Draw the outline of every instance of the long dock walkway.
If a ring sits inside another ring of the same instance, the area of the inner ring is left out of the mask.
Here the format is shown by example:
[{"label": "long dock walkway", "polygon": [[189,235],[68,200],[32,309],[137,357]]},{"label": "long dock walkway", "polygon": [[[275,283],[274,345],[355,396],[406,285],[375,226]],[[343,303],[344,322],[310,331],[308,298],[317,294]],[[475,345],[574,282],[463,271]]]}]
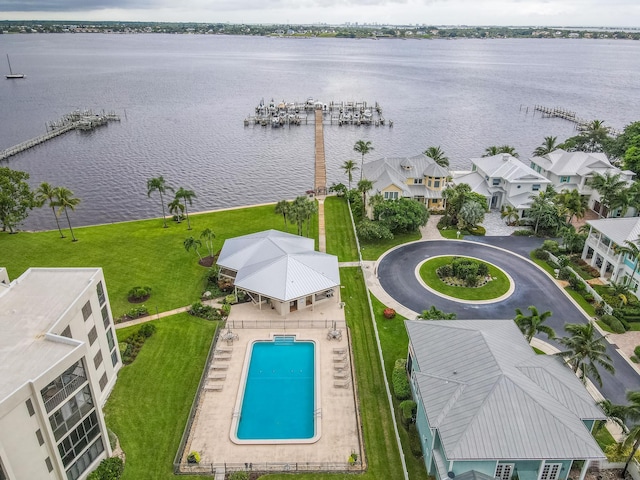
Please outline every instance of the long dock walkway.
[{"label": "long dock walkway", "polygon": [[315,167],[314,188],[318,202],[319,232],[319,251],[326,252],[326,242],[324,210],[324,199],[327,193],[326,180],[326,168],[324,142],[323,127],[322,118],[323,114],[322,110],[315,110]]}]

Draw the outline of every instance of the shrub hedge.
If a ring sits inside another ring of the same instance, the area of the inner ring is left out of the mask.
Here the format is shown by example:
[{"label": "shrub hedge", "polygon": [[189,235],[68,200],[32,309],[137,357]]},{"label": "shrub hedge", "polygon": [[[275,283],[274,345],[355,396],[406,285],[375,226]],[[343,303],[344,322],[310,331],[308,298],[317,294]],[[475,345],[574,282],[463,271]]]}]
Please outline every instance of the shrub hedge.
[{"label": "shrub hedge", "polygon": [[399,404],[399,408],[401,415],[401,420],[403,425],[408,428],[411,423],[416,412],[417,404],[412,400],[404,400]]},{"label": "shrub hedge", "polygon": [[392,374],[392,383],[395,397],[399,400],[405,400],[411,398],[411,391],[406,369],[406,359],[400,359],[396,360]]},{"label": "shrub hedge", "polygon": [[88,475],[87,480],[118,480],[121,476],[124,470],[124,463],[120,457],[113,457],[102,460],[97,469]]},{"label": "shrub hedge", "polygon": [[408,428],[410,448],[412,453],[415,457],[420,458],[423,454],[422,450],[422,446],[420,442],[420,438],[415,424],[411,423]]}]

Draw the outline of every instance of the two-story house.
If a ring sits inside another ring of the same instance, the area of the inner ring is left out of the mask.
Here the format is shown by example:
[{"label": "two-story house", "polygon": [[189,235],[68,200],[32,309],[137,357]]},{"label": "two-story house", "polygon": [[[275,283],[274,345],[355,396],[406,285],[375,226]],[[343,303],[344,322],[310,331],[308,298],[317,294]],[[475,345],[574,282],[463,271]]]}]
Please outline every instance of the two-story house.
[{"label": "two-story house", "polygon": [[531,205],[532,198],[545,189],[551,182],[545,177],[509,154],[500,154],[492,156],[471,159],[472,165],[471,171],[454,173],[453,184],[460,184],[464,183],[470,185],[473,191],[486,197],[489,208],[499,210],[508,205],[518,210],[521,217]]},{"label": "two-story house", "polygon": [[408,367],[414,399],[417,404],[416,424],[422,446],[427,472],[437,480],[459,479],[476,480],[566,480],[573,466],[580,469],[579,480],[583,480],[591,461],[606,459],[591,433],[595,421],[606,418],[575,374],[556,356],[536,355],[512,320],[466,320],[422,321],[404,321],[409,337]]},{"label": "two-story house", "polygon": [[401,197],[411,198],[423,202],[428,209],[440,210],[444,208],[444,200],[442,195],[449,173],[448,169],[439,165],[431,158],[423,154],[410,157],[386,157],[366,163],[363,167],[363,177],[373,182],[373,189],[368,193],[369,198],[376,194],[381,194],[384,199],[397,199]]},{"label": "two-story house", "polygon": [[10,283],[6,270],[0,268],[0,480],[37,479],[82,480],[105,458],[112,454],[102,409],[117,379],[117,372],[122,366],[103,274],[101,268],[32,268]]}]

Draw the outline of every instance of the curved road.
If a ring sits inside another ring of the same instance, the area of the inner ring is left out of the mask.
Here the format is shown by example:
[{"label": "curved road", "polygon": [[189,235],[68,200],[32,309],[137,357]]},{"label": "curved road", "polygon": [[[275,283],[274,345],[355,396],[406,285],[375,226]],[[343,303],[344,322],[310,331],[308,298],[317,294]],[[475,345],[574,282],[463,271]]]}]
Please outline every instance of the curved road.
[{"label": "curved road", "polygon": [[[382,288],[399,303],[415,312],[419,312],[433,305],[445,312],[455,312],[460,319],[514,319],[515,309],[520,308],[524,313],[529,305],[535,305],[541,313],[550,309],[554,314],[545,322],[553,328],[558,336],[565,336],[564,323],[585,323],[587,319],[582,312],[547,274],[529,261],[520,256],[496,247],[470,242],[443,240],[436,240],[412,243],[393,250],[387,254],[378,262],[377,275]],[[442,255],[455,255],[476,257],[496,265],[510,274],[515,284],[515,290],[510,297],[502,301],[490,304],[469,304],[452,301],[430,292],[421,285],[414,272],[418,264],[428,258]],[[616,372],[615,377],[600,369],[603,385],[600,389],[601,393],[615,404],[626,404],[626,390],[640,390],[640,377],[632,367],[618,354],[613,346],[608,344],[607,350],[612,359]],[[540,339],[547,340],[544,335]]]}]

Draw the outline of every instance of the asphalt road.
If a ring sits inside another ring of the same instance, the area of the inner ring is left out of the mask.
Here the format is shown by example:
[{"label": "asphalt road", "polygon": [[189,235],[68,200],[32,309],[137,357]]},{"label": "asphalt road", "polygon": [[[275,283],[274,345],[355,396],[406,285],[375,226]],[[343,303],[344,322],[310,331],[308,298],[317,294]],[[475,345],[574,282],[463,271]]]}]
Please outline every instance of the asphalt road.
[{"label": "asphalt road", "polygon": [[[412,243],[393,250],[378,263],[377,274],[381,285],[388,294],[404,306],[417,312],[427,309],[432,305],[445,312],[455,312],[458,319],[514,319],[516,307],[525,312],[530,304],[536,306],[540,312],[551,310],[553,314],[546,322],[561,337],[566,335],[564,323],[586,323],[587,319],[582,312],[562,291],[558,285],[536,266],[521,256],[502,249],[509,247],[525,256],[535,245],[536,240],[507,237],[486,237],[482,243],[440,240]],[[417,266],[426,259],[441,255],[456,255],[480,258],[501,268],[513,278],[516,288],[510,297],[500,302],[489,304],[467,304],[446,299],[428,291],[420,284],[414,272]],[[640,376],[609,344],[608,352],[612,359],[616,372],[614,376],[600,369],[603,385],[600,390],[603,395],[615,404],[626,404],[626,390],[640,390]],[[496,243],[501,249],[483,243]],[[547,341],[547,337],[541,334],[540,339]]]}]

